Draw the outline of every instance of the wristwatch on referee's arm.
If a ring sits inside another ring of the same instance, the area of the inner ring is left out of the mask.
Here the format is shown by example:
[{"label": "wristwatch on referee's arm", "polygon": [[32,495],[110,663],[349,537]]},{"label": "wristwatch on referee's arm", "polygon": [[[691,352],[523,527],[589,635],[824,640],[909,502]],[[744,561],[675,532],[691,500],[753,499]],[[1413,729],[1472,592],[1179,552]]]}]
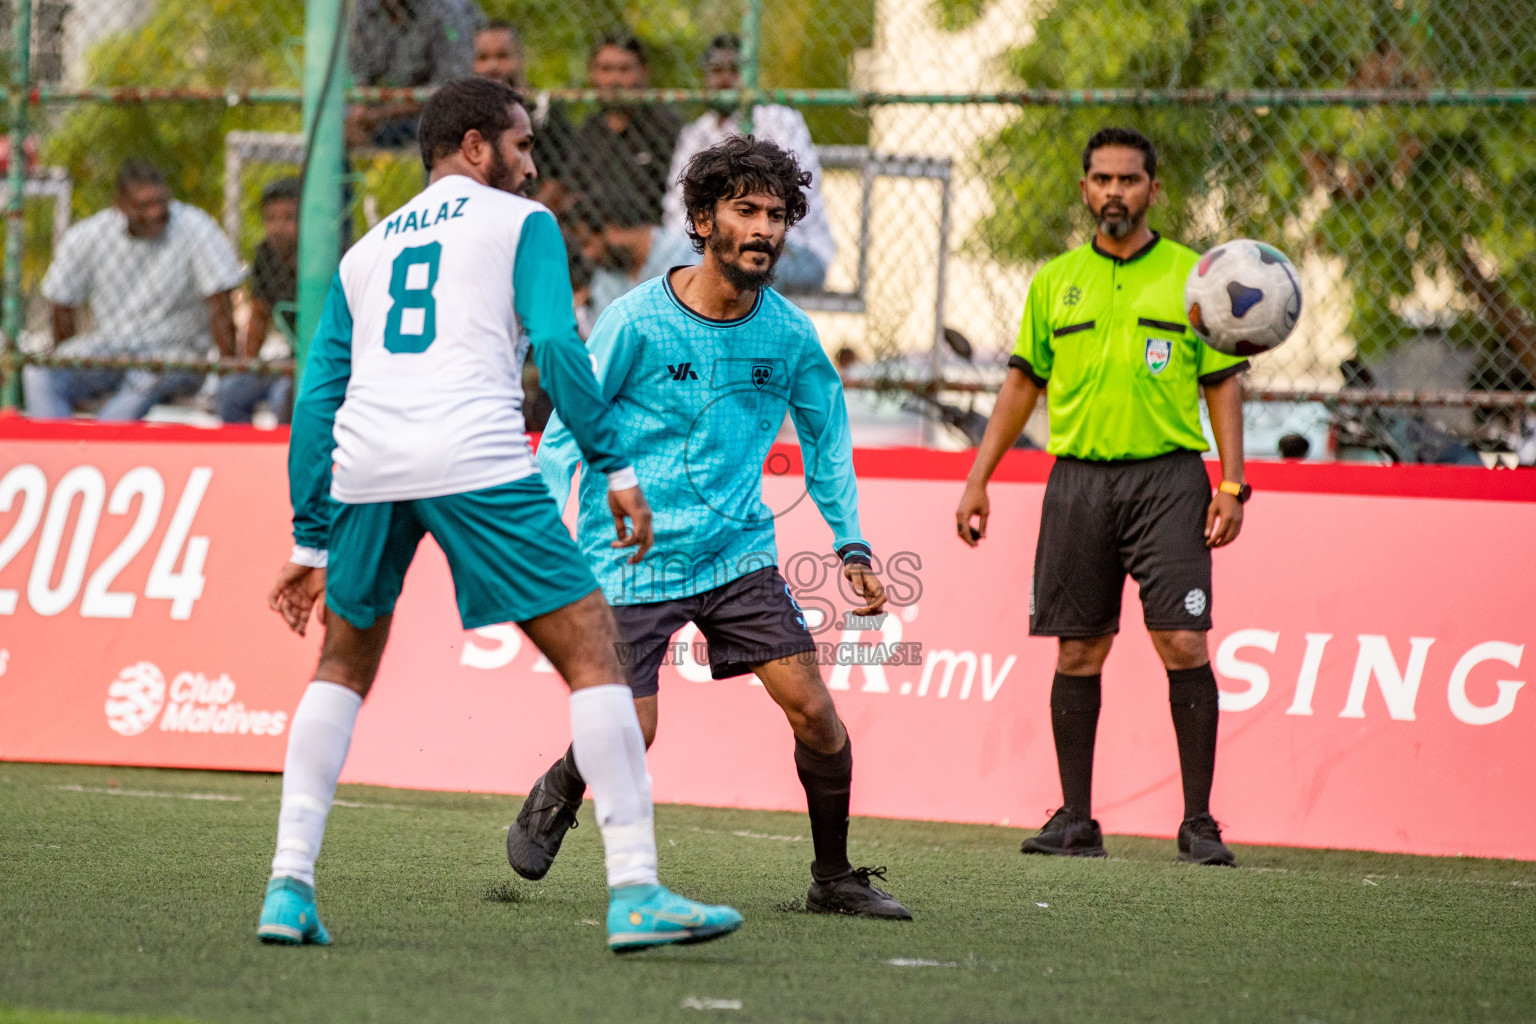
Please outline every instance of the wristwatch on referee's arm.
[{"label": "wristwatch on referee's arm", "polygon": [[1251,497],[1252,489],[1248,483],[1239,484],[1224,480],[1219,484],[1218,491],[1236,497],[1240,504],[1246,504]]}]

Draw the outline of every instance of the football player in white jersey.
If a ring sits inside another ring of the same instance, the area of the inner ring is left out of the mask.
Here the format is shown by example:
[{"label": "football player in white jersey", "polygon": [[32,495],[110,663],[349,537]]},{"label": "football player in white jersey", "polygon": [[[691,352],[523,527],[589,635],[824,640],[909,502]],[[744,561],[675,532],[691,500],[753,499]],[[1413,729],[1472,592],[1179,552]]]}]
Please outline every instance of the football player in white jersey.
[{"label": "football player in white jersey", "polygon": [[363,237],[344,257],[325,304],[294,415],[289,457],[295,547],[268,600],[300,636],[321,597],[326,632],[319,666],[293,716],[285,762],[276,854],[257,931],[263,942],[328,944],[315,907],[314,866],[358,711],[377,673],[404,576],[422,537],[430,532],[448,559],[464,628],[516,621],[569,684],[574,749],[594,793],[610,888],[609,947],[617,951],[712,938],[734,931],[743,920],[733,909],[688,901],[659,885],[645,745],[617,653],[618,636],[610,608],[561,520],[533,461],[521,411],[521,366],[530,349],[546,388],[593,469],[606,475],[619,548],[632,547],[637,562],[652,543],[651,514],[600,395],[574,321],[566,252],[555,220],[543,206],[513,194],[532,173],[530,120],[519,96],[504,83],[469,77],[442,85],[423,109],[418,137],[431,182],[425,190]]}]

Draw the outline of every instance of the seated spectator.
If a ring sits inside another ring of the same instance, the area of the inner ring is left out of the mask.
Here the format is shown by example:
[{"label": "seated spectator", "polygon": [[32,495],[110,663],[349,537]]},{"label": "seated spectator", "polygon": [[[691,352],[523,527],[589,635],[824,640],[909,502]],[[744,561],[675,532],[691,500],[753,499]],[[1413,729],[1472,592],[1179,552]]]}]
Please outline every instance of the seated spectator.
[{"label": "seated spectator", "polygon": [[613,195],[586,196],[577,207],[577,216],[584,224],[583,254],[595,267],[590,286],[590,305],[595,318],[617,298],[647,280],[660,276],[674,267],[697,264],[701,258],[686,235],[675,234],[646,219],[632,194],[623,192]]},{"label": "seated spectator", "polygon": [[561,218],[568,212],[575,196],[570,180],[574,132],[562,102],[551,100],[546,93],[530,97],[526,80],[526,57],[521,38],[514,27],[506,21],[497,20],[489,23],[476,34],[474,46],[474,74],[504,81],[526,97],[535,133],[533,155],[537,176],[529,181],[531,195]]},{"label": "seated spectator", "polygon": [[[288,345],[281,346],[287,355],[295,332],[299,209],[302,185],[297,178],[284,178],[269,185],[261,195],[261,218],[265,238],[255,248],[249,285],[250,313],[237,355],[246,359],[260,356],[275,322]],[[291,417],[292,379],[285,376],[235,374],[222,377],[215,400],[216,412],[224,423],[250,423],[256,405],[264,402],[283,424]]]},{"label": "seated spectator", "polygon": [[[667,188],[669,168],[682,120],[669,105],[609,102],[588,118],[575,135],[572,183],[580,193],[599,192],[611,195],[628,195],[647,224],[661,224],[661,200]],[[643,46],[633,37],[609,37],[596,45],[588,62],[588,85],[595,89],[637,89],[649,87],[649,70]]]},{"label": "seated spectator", "polygon": [[[132,356],[165,359],[205,359],[212,344],[226,356],[235,354],[232,294],[244,275],[232,246],[208,213],[173,200],[160,170],[142,160],[128,160],[118,172],[114,205],[72,226],[61,239],[40,290],[52,304],[53,340],[60,356]],[[96,418],[104,420],[136,420],[158,402],[199,391],[205,374],[197,371],[176,371],[57,369],[25,366],[22,378],[29,414],[41,418],[69,418],[83,402],[108,395]],[[77,314],[88,303],[96,330],[78,335]]]},{"label": "seated spectator", "polygon": [[[776,267],[775,284],[780,291],[791,293],[820,291],[824,286],[826,273],[837,253],[820,187],[822,173],[817,153],[803,116],[797,110],[781,105],[756,105],[752,113],[752,130],[755,137],[771,140],[795,156],[802,170],[812,173],[812,184],[806,189],[808,208],[806,216],[788,232],[783,255]],[[732,107],[709,110],[681,130],[672,156],[661,222],[672,231],[684,234],[686,227],[680,179],[690,157],[739,132],[737,112]],[[717,36],[706,50],[704,64],[706,89],[715,90],[741,89],[739,38],[729,34]]]},{"label": "seated spectator", "polygon": [[[420,88],[472,73],[474,36],[485,18],[474,0],[355,0],[349,31],[349,58],[354,86],[368,88]],[[372,104],[355,104],[347,111],[346,140],[349,147],[371,146],[388,149],[414,146],[421,103],[411,100]]]}]

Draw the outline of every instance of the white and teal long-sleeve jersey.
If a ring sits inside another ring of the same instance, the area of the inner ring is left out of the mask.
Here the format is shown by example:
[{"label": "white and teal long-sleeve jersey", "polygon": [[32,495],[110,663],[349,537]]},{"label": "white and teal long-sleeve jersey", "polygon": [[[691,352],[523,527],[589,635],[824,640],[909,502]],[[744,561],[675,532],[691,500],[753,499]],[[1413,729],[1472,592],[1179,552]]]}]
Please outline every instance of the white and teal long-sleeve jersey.
[{"label": "white and teal long-sleeve jersey", "polygon": [[[773,513],[762,498],[763,465],[785,416],[789,413],[801,444],[807,489],[833,532],[833,547],[843,558],[869,562],[870,549],[860,534],[849,428],[841,383],[807,315],[769,288],[762,290],[751,313],[732,321],[711,320],[687,308],[672,291],[669,273],[643,284],[615,301],[600,317],[588,342],[603,398],[610,406],[654,515],[655,547],[641,564],[628,566],[629,549],[612,549],[613,525],[600,475],[582,474],[577,539],[610,603],[626,605],[677,599],[711,589],[777,561]],[[580,452],[562,411],[552,418],[538,450],[538,464],[558,504],[565,505]]]},{"label": "white and teal long-sleeve jersey", "polygon": [[543,382],[589,462],[619,485],[632,486],[633,474],[602,400],[575,324],[565,246],[552,215],[538,204],[453,174],[437,181],[365,235],[342,259],[314,338],[291,428],[289,471],[296,545],[326,550],[334,501],[351,504],[410,500],[473,491],[514,481],[537,472],[522,416],[522,364],[531,349]]}]

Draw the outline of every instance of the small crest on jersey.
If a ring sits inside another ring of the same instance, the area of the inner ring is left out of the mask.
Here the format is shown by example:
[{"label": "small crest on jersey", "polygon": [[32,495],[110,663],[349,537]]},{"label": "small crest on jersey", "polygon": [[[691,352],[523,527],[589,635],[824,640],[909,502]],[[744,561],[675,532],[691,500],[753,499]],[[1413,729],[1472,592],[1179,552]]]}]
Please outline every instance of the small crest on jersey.
[{"label": "small crest on jersey", "polygon": [[768,362],[754,362],[751,368],[751,383],[759,390],[765,387],[771,380],[773,372],[773,364]]},{"label": "small crest on jersey", "polygon": [[1153,375],[1160,374],[1170,362],[1172,345],[1170,340],[1147,337],[1145,345],[1145,361],[1148,368]]},{"label": "small crest on jersey", "polygon": [[1082,296],[1082,291],[1078,286],[1072,285],[1067,290],[1063,296],[1062,303],[1067,306],[1075,306]]}]

